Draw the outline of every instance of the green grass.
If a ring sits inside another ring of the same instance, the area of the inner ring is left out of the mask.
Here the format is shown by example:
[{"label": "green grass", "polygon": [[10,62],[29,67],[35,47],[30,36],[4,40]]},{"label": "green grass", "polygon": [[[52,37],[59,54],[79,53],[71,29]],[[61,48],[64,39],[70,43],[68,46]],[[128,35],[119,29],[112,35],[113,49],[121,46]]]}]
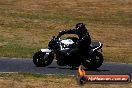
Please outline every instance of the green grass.
[{"label": "green grass", "polygon": [[31,58],[34,52],[35,52],[41,48],[46,48],[48,43],[52,37],[53,35],[57,35],[57,33],[61,30],[72,28],[73,28],[76,23],[80,22],[84,22],[90,33],[93,41],[96,40],[101,41],[104,45],[103,50],[104,58],[107,62],[108,61],[131,63],[132,61],[132,34],[131,36],[132,28],[132,11],[131,7],[132,5],[132,1],[130,0],[125,1],[123,0],[115,0],[117,1],[109,0],[76,0],[78,1],[72,0],[68,1],[64,0],[30,0],[3,0],[5,1],[0,1],[0,56],[3,57],[3,56],[8,57]]}]

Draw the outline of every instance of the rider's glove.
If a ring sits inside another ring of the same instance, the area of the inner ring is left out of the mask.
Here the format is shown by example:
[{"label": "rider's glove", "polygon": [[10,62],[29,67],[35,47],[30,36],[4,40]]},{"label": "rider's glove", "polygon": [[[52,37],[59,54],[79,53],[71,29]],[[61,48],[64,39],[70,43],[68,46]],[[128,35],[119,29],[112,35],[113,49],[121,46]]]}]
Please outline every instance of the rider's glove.
[{"label": "rider's glove", "polygon": [[64,31],[60,31],[58,35],[58,37],[62,37],[60,36],[64,35]]}]

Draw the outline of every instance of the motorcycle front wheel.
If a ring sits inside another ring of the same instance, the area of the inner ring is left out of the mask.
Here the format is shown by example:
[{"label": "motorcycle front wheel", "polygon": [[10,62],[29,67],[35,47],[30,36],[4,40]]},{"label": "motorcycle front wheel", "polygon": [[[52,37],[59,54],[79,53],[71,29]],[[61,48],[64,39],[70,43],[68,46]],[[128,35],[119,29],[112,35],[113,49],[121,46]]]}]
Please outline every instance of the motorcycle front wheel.
[{"label": "motorcycle front wheel", "polygon": [[103,58],[102,54],[100,52],[96,52],[92,54],[89,58],[84,61],[83,60],[83,65],[84,67],[90,69],[94,69],[92,70],[99,68],[102,64],[104,59]]},{"label": "motorcycle front wheel", "polygon": [[33,57],[33,63],[38,67],[43,67],[47,66],[51,64],[54,58],[54,54],[52,52],[48,53],[40,51],[39,51],[35,53]]}]

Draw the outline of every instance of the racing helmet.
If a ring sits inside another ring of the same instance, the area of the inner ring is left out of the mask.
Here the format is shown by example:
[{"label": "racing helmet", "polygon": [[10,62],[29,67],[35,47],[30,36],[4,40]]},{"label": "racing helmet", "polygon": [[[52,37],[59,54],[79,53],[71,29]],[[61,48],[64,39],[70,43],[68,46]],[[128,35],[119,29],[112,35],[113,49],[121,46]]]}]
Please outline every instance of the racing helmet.
[{"label": "racing helmet", "polygon": [[77,30],[82,30],[86,29],[85,26],[85,24],[81,23],[77,23],[75,27]]}]

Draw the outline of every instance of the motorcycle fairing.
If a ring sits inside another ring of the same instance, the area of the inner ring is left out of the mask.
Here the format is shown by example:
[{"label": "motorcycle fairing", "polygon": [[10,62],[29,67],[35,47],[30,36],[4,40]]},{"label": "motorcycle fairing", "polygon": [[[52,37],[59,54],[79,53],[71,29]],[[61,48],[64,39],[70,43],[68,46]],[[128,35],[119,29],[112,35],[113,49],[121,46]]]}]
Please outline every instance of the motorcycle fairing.
[{"label": "motorcycle fairing", "polygon": [[70,39],[65,39],[60,41],[61,45],[61,47],[60,45],[61,50],[69,49],[69,46],[73,44],[74,42]]},{"label": "motorcycle fairing", "polygon": [[42,49],[39,51],[49,53],[52,51],[49,49]]},{"label": "motorcycle fairing", "polygon": [[63,39],[65,40],[61,40],[61,43],[68,45],[75,43],[70,39]]},{"label": "motorcycle fairing", "polygon": [[91,48],[91,52],[95,52],[94,51],[102,48],[103,44],[100,42],[92,42],[90,46]]}]

